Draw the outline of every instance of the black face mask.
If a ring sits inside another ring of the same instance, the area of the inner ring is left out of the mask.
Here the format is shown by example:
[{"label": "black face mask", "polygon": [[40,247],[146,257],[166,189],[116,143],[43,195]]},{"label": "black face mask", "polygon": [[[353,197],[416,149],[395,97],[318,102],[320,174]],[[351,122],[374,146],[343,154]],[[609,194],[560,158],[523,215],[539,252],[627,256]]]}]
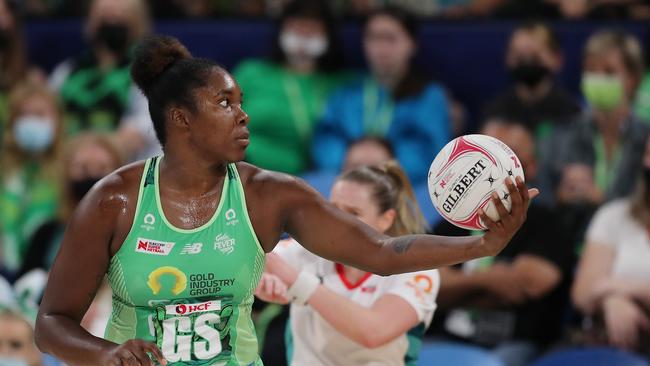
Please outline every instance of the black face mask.
[{"label": "black face mask", "polygon": [[83,179],[75,180],[70,181],[70,191],[72,198],[78,202],[83,198],[88,191],[92,188],[94,184],[98,182],[102,177],[88,177]]},{"label": "black face mask", "polygon": [[119,54],[123,54],[127,49],[129,41],[129,29],[126,25],[119,23],[102,23],[97,30],[94,37],[94,43],[105,46],[114,53]]},{"label": "black face mask", "polygon": [[528,87],[533,87],[537,85],[552,72],[545,66],[536,61],[524,61],[517,64],[509,69],[510,74],[514,81],[518,83],[522,83]]},{"label": "black face mask", "polygon": [[650,192],[650,167],[644,167],[643,170],[643,177],[647,188],[647,192]]}]

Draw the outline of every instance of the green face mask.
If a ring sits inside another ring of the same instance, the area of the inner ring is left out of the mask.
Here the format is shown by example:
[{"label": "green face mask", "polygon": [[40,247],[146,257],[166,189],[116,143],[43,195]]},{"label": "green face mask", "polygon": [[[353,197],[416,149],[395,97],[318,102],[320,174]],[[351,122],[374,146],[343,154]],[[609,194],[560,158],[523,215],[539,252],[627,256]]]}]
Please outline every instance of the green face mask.
[{"label": "green face mask", "polygon": [[596,109],[609,111],[617,107],[622,103],[624,95],[623,84],[622,80],[618,77],[599,73],[587,73],[583,73],[581,86],[583,94],[591,106]]}]

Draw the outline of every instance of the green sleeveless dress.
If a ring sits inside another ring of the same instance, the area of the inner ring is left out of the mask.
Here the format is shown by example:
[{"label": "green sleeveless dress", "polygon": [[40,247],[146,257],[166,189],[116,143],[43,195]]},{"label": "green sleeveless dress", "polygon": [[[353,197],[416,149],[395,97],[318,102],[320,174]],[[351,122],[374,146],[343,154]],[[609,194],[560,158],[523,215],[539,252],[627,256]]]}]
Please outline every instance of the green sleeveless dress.
[{"label": "green sleeveless dress", "polygon": [[249,218],[242,184],[235,164],[229,164],[219,204],[212,218],[200,227],[190,230],[176,228],[167,220],[162,209],[159,191],[159,167],[162,157],[154,157],[147,161],[144,168],[133,225],[121,248],[111,260],[108,271],[108,280],[113,291],[112,311],[105,333],[105,338],[119,344],[134,338],[155,342],[161,350],[169,365],[209,366],[214,365],[262,365],[258,352],[257,340],[251,317],[254,290],[264,269],[265,257]]}]

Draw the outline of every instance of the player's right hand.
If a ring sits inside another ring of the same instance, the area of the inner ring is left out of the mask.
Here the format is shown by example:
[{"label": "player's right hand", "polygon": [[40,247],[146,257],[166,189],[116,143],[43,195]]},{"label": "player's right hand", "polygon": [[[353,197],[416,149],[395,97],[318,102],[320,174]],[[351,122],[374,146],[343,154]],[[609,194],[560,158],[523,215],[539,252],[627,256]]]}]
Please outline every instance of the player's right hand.
[{"label": "player's right hand", "polygon": [[531,189],[529,190],[521,177],[516,177],[514,183],[509,176],[506,180],[506,184],[508,191],[512,203],[510,212],[506,209],[503,203],[497,194],[493,194],[492,199],[499,215],[499,221],[496,222],[489,217],[483,209],[479,210],[480,217],[488,229],[488,230],[482,238],[482,242],[489,256],[495,256],[503,249],[525,221],[530,200],[539,194],[538,189]]},{"label": "player's right hand", "polygon": [[137,339],[133,339],[107,350],[102,360],[102,366],[154,366],[157,364],[149,357],[148,353],[152,355],[154,359],[158,361],[158,365],[166,366],[167,362],[164,358],[159,348],[152,342]]}]

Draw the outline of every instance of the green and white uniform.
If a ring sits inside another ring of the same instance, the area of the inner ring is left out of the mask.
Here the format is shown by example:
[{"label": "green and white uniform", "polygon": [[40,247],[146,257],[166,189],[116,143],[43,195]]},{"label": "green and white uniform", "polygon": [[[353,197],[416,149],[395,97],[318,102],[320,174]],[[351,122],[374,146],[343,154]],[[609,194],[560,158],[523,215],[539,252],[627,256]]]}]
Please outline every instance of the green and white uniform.
[{"label": "green and white uniform", "polygon": [[119,343],[135,338],[156,342],[170,365],[194,365],[198,366],[225,365],[262,365],[258,352],[257,340],[251,317],[251,308],[254,292],[264,268],[264,254],[248,217],[243,187],[235,164],[229,164],[219,204],[212,218],[202,226],[191,230],[176,228],[166,218],[162,209],[159,191],[159,167],[161,158],[152,158],[146,162],[141,182],[136,211],[131,229],[121,248],[111,260],[108,272],[109,282],[113,291],[112,312],[105,333],[105,339]]}]

